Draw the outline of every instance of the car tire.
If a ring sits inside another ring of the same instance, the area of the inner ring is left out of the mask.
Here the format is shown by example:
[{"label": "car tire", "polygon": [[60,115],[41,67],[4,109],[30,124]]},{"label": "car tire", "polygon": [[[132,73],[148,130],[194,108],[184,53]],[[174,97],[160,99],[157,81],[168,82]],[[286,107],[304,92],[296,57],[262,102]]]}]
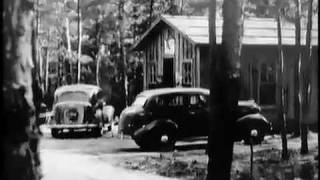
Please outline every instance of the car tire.
[{"label": "car tire", "polygon": [[53,138],[60,138],[61,137],[60,130],[58,129],[51,129],[51,134]]}]

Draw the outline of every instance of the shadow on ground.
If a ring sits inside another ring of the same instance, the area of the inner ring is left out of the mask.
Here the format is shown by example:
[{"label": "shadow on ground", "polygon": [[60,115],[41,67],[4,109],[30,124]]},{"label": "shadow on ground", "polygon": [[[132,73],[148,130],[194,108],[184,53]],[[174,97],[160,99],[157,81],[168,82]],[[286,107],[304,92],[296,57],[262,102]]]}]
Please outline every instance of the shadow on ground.
[{"label": "shadow on ground", "polygon": [[67,133],[59,134],[59,136],[54,138],[57,139],[83,139],[92,138],[96,138],[101,137],[97,135],[90,132],[69,132]]},{"label": "shadow on ground", "polygon": [[120,148],[116,151],[119,152],[168,152],[176,150],[180,151],[197,150],[201,150],[206,149],[207,145],[207,143],[198,143],[196,144],[189,144],[177,145],[173,148],[175,149],[143,149],[136,147],[138,148]]}]

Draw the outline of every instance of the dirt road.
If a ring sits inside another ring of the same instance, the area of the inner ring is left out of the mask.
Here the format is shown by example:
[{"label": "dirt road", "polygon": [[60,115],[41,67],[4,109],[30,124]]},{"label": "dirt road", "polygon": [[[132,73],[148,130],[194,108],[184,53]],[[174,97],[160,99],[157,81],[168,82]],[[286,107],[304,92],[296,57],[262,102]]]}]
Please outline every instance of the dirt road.
[{"label": "dirt road", "polygon": [[[170,179],[154,174],[149,174],[144,172],[129,170],[115,166],[117,162],[117,157],[141,155],[147,152],[139,152],[138,148],[132,140],[128,139],[121,140],[120,138],[111,137],[110,135],[105,135],[100,138],[96,138],[62,139],[53,139],[46,129],[40,144],[43,178],[43,180],[100,180],[122,180],[126,179],[135,180],[163,180]],[[152,155],[153,153],[149,151],[148,155]]]},{"label": "dirt road", "polygon": [[[141,180],[145,179],[156,180],[174,179],[169,177],[174,177],[178,179],[205,179],[207,160],[207,155],[205,154],[206,140],[202,139],[188,141],[188,140],[177,142],[174,152],[148,152],[140,150],[133,140],[126,138],[122,140],[118,137],[112,137],[109,133],[100,138],[85,138],[53,139],[47,130],[40,143],[42,166],[44,176],[43,180],[71,180],[99,180],[105,179],[116,180],[133,179]],[[288,138],[288,146],[292,157],[290,161],[283,162],[280,160],[281,148],[281,140],[280,136],[270,136],[266,137],[264,143],[254,147],[254,170],[258,177],[269,177],[269,174],[280,174],[288,169],[293,172],[292,176],[299,177],[304,174],[309,174],[314,177],[318,177],[318,173],[312,169],[318,166],[314,158],[318,151],[317,133],[310,133],[308,138],[310,151],[310,155],[300,157],[298,151],[300,144],[300,138]],[[242,174],[246,175],[249,164],[249,147],[237,141],[234,147],[233,176],[237,177]],[[311,170],[306,173],[302,173],[304,169]],[[269,170],[273,173],[263,172]],[[275,178],[270,176],[269,180]]]}]

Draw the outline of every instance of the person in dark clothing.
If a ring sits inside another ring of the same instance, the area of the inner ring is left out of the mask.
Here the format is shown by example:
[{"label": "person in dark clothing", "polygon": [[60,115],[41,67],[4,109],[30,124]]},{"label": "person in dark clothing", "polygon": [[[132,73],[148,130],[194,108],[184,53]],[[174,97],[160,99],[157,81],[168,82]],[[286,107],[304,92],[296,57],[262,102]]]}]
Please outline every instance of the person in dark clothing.
[{"label": "person in dark clothing", "polygon": [[[93,107],[93,111],[96,117],[97,118],[101,119],[103,123],[103,113],[102,113],[104,105],[105,105],[106,97],[106,93],[105,93],[102,91],[101,91],[97,93],[96,100],[95,102],[92,102]],[[106,123],[105,121],[104,123]]]}]

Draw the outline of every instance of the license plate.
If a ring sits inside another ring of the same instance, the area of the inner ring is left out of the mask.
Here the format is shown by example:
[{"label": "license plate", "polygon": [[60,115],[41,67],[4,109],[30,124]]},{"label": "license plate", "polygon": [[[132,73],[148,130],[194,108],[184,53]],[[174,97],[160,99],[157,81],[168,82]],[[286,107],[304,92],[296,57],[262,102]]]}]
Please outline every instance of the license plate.
[{"label": "license plate", "polygon": [[64,133],[69,132],[69,129],[64,129],[62,130]]}]

